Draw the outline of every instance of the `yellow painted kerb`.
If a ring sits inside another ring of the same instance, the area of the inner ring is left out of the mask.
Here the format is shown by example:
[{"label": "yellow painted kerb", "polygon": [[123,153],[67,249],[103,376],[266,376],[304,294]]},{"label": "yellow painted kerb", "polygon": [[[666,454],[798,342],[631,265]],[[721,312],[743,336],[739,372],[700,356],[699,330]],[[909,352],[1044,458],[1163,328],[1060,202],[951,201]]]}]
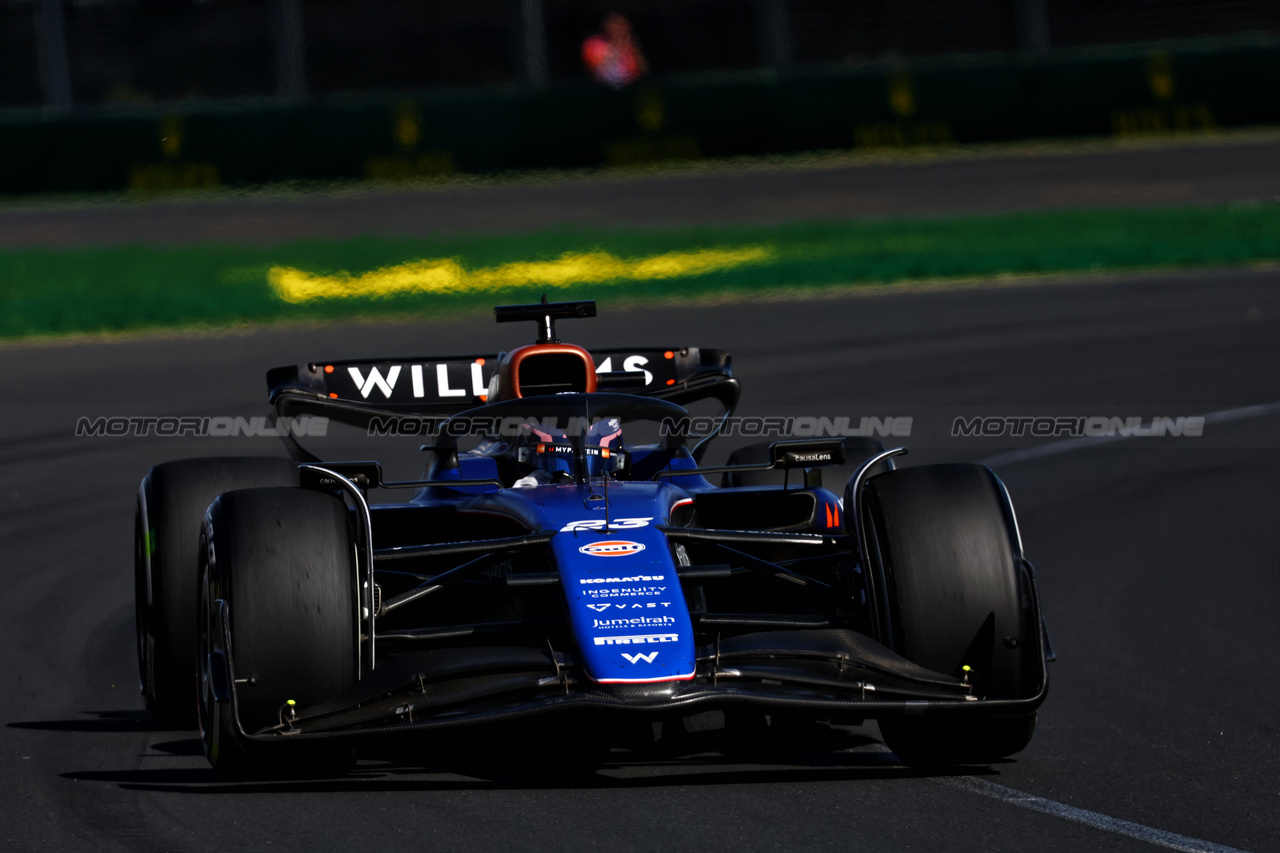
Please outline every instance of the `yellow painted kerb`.
[{"label": "yellow painted kerb", "polygon": [[742,265],[769,261],[775,253],[765,245],[668,253],[625,260],[607,252],[567,253],[554,260],[507,263],[499,266],[467,270],[458,260],[449,258],[414,261],[361,274],[316,275],[290,267],[272,267],[267,274],[270,285],[280,298],[290,303],[339,298],[373,298],[413,294],[449,294],[490,291],[528,285],[559,287],[584,284],[666,279],[703,274]]}]

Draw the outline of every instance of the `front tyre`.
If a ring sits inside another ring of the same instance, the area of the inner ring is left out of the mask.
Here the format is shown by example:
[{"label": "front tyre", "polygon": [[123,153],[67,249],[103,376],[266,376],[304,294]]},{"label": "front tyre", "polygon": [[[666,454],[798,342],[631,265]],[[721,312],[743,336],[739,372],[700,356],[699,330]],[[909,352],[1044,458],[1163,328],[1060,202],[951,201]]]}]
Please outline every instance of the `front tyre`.
[{"label": "front tyre", "polygon": [[195,606],[197,595],[197,548],[203,516],[210,503],[222,492],[252,487],[297,485],[299,478],[297,464],[288,459],[269,457],[230,457],[180,460],[157,465],[148,472],[140,485],[135,523],[135,620],[140,681],[147,709],[159,725],[169,728],[190,728],[195,725],[194,678],[191,662],[196,640]]},{"label": "front tyre", "polygon": [[[290,708],[304,708],[347,690],[356,684],[359,648],[354,541],[345,504],[329,495],[298,489],[268,488],[232,492],[218,497],[206,513],[200,551],[202,593],[197,612],[199,627],[197,661],[200,672],[199,724],[206,757],[214,768],[231,778],[326,774],[350,765],[350,750],[339,741],[290,741],[288,735],[277,735],[279,742],[252,741],[246,736],[280,730]],[[234,701],[218,701],[219,685],[234,693]],[[240,683],[229,684],[228,674]]]},{"label": "front tyre", "polygon": [[[894,649],[908,659],[935,672],[972,680],[975,695],[987,699],[1023,699],[1034,695],[1042,668],[1031,599],[1031,587],[1002,488],[992,471],[980,465],[928,465],[885,473],[868,480],[863,499],[869,562],[886,585],[888,612],[880,623]],[[1027,746],[1035,730],[1035,711],[1022,714],[883,717],[879,722],[886,745],[908,764],[985,763],[1017,753]]]}]

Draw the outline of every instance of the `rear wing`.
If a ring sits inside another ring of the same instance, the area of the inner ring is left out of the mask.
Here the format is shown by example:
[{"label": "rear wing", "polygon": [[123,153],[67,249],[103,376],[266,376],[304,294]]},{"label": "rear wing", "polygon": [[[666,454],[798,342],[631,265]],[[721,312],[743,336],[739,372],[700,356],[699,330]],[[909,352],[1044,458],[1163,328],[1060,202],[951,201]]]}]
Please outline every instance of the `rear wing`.
[{"label": "rear wing", "polygon": [[[318,362],[274,368],[266,374],[270,401],[279,417],[295,417],[302,414],[322,415],[344,423],[366,427],[375,418],[394,416],[447,417],[488,403],[489,385],[502,354]],[[604,349],[592,352],[601,391],[612,390],[666,400],[683,406],[704,399],[715,399],[731,412],[736,406],[742,388],[733,377],[730,352],[720,349],[685,347]],[[284,436],[294,457],[313,462],[315,457],[298,447],[292,435]]]}]

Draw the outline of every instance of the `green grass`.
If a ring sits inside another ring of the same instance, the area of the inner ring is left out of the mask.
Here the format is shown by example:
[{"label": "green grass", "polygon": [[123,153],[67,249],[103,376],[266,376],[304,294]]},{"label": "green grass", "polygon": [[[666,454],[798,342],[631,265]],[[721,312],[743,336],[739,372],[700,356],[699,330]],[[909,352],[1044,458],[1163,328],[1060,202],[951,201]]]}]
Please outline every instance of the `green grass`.
[{"label": "green grass", "polygon": [[1043,213],[910,221],[798,223],[775,227],[708,227],[661,231],[555,229],[525,234],[402,239],[363,237],[340,241],[304,240],[267,248],[223,245],[0,250],[0,338],[228,325],[240,323],[405,315],[429,316],[539,298],[542,287],[440,296],[399,296],[376,299],[343,299],[294,306],[281,301],[267,285],[267,269],[278,264],[320,274],[359,273],[418,259],[452,257],[471,269],[519,261],[555,259],[564,253],[602,249],[627,259],[702,248],[765,245],[772,249],[772,261],[683,278],[569,286],[548,291],[549,299],[596,298],[600,303],[727,294],[746,296],[787,288],[824,288],[912,281],[1108,270],[1228,265],[1280,258],[1280,204]]}]

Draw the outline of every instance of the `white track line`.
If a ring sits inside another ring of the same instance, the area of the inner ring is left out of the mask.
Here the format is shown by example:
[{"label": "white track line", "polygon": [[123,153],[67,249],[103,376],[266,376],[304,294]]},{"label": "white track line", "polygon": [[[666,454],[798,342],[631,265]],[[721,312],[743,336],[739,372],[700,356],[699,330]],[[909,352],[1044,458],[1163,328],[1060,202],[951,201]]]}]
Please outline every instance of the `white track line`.
[{"label": "white track line", "polygon": [[1011,788],[974,777],[941,777],[934,780],[946,785],[1024,808],[1086,825],[1101,830],[1131,837],[1157,846],[1189,853],[1246,853],[1239,849],[1152,828],[1021,792]]},{"label": "white track line", "polygon": [[[979,461],[980,464],[990,467],[1002,466],[1060,454],[1070,451],[1137,437],[1118,433],[1108,436],[1086,436],[1067,439],[1030,448],[998,454]],[[1206,424],[1226,422],[1280,413],[1280,402],[1267,403],[1214,412],[1202,416]]]},{"label": "white track line", "polygon": [[[1195,853],[1244,853],[1238,849],[1152,828],[1021,792],[986,780],[970,777],[945,777],[935,780],[949,786],[1057,817],[1133,838],[1170,849]],[[993,467],[1013,464],[1134,437],[1118,435],[1109,436],[1072,438],[1031,448],[1000,454],[981,460],[980,464]],[[1206,423],[1220,423],[1280,413],[1280,401],[1213,412],[1203,416]]]},{"label": "white track line", "polygon": [[[938,776],[930,780],[954,788],[1092,827],[1104,831],[1127,836],[1159,846],[1188,853],[1248,853],[1243,850],[1165,831],[1057,802],[972,776]],[[901,766],[896,756],[878,745],[869,744],[851,751],[866,754],[888,764]]]}]

